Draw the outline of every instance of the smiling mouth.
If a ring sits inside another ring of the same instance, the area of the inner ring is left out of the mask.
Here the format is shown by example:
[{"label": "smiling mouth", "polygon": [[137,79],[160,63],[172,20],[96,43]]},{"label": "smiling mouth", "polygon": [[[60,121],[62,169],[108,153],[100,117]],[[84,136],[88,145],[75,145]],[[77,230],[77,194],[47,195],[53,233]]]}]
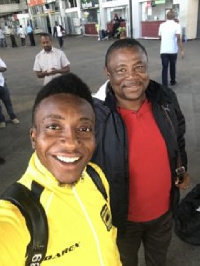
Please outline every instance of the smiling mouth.
[{"label": "smiling mouth", "polygon": [[60,156],[56,156],[57,159],[62,162],[67,163],[73,163],[77,162],[80,158],[81,157],[68,157]]}]

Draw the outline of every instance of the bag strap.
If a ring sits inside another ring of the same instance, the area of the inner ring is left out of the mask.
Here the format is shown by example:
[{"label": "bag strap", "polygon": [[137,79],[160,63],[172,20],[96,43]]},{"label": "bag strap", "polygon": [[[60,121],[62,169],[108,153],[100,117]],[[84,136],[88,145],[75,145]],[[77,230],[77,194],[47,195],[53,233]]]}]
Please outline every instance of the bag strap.
[{"label": "bag strap", "polygon": [[[21,184],[17,182],[13,184],[1,195],[1,199],[10,201],[13,204],[18,207],[22,214],[25,218],[27,226],[31,236],[31,240],[27,247],[26,256],[26,266],[30,266],[37,262],[37,266],[39,266],[45,257],[47,249],[48,239],[48,223],[45,211],[39,200],[42,192],[44,188],[39,184],[33,180],[31,190]],[[88,164],[86,170],[89,175],[93,181],[97,188],[101,193],[107,202],[108,197],[105,188],[99,175],[93,167]]]},{"label": "bag strap", "polygon": [[107,201],[108,198],[105,188],[99,175],[96,171],[91,165],[87,165],[87,166],[86,170],[89,175],[93,181],[97,188],[101,193],[106,201]]},{"label": "bag strap", "polygon": [[48,224],[46,214],[43,207],[40,202],[39,199],[41,193],[44,188],[37,183],[33,181],[32,185],[32,189],[36,188],[37,192],[36,193],[30,190],[23,185],[17,182],[13,184],[5,191],[1,197],[4,200],[8,200],[18,207],[21,212],[25,218],[27,226],[31,235],[31,240],[27,247],[26,257],[27,257],[25,266],[29,266],[34,264],[31,263],[35,263],[39,266],[45,256],[47,250],[48,236]]}]

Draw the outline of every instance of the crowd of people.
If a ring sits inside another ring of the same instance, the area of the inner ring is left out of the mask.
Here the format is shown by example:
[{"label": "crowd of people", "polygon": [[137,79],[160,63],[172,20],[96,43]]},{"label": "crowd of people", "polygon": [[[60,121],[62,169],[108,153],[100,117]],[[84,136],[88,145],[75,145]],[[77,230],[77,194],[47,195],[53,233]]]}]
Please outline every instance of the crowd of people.
[{"label": "crowd of people", "polygon": [[4,48],[7,47],[8,47],[6,39],[7,39],[7,36],[9,36],[11,43],[12,48],[14,48],[18,47],[19,44],[17,42],[18,37],[19,37],[21,45],[26,47],[28,45],[27,41],[27,37],[28,37],[30,46],[34,46],[36,45],[35,41],[34,32],[32,27],[30,23],[28,22],[26,27],[22,26],[23,25],[15,26],[9,26],[6,31],[6,28],[0,27],[0,47]]},{"label": "crowd of people", "polygon": [[[38,183],[40,190],[39,201],[44,209],[48,223],[48,246],[44,257],[45,265],[65,265],[138,266],[138,250],[143,243],[146,266],[165,266],[169,246],[172,238],[173,214],[179,202],[180,189],[186,190],[191,182],[187,170],[187,153],[185,147],[185,118],[175,93],[168,85],[164,61],[169,60],[166,51],[161,50],[163,85],[150,78],[148,72],[148,57],[146,49],[139,41],[129,38],[114,41],[109,47],[105,56],[105,71],[107,80],[93,97],[86,83],[70,71],[70,62],[63,51],[52,46],[51,36],[43,32],[40,37],[41,51],[36,55],[33,68],[38,78],[44,79],[44,85],[36,96],[32,111],[32,126],[30,132],[31,143],[34,151],[25,173],[17,182],[34,192],[32,183]],[[27,248],[31,240],[30,228],[24,222],[24,214],[8,200],[0,200],[0,253],[0,265],[9,265],[14,261],[16,265],[25,265],[27,257]],[[92,167],[104,188],[107,198],[103,197],[98,185],[92,179],[92,174],[87,172],[88,164]],[[61,49],[63,44],[60,34],[62,28],[56,22],[54,34],[57,38]],[[164,34],[164,26],[158,31],[161,38],[161,48],[167,40]],[[180,41],[180,33],[177,27],[170,32],[174,39]],[[11,121],[19,122],[14,113],[7,108]],[[0,73],[6,70],[6,64],[1,60]],[[171,73],[171,85],[175,85],[175,74]],[[167,20],[174,20],[173,13],[168,13]],[[0,86],[9,94],[4,81]],[[167,53],[177,54],[178,50]],[[0,157],[0,165],[5,162]],[[172,38],[168,32],[168,37]],[[181,52],[183,48],[180,44]]]}]

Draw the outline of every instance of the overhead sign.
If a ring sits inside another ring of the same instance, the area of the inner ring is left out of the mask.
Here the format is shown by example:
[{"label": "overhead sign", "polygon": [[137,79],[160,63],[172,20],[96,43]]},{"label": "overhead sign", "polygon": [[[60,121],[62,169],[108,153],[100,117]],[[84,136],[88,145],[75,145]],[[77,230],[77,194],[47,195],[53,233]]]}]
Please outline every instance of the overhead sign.
[{"label": "overhead sign", "polygon": [[99,6],[99,1],[97,0],[81,0],[81,3],[82,9],[94,8],[98,8]]},{"label": "overhead sign", "polygon": [[156,5],[161,4],[165,4],[166,2],[166,0],[155,0],[155,3]]},{"label": "overhead sign", "polygon": [[27,0],[28,5],[30,6],[34,6],[46,4],[46,0]]}]

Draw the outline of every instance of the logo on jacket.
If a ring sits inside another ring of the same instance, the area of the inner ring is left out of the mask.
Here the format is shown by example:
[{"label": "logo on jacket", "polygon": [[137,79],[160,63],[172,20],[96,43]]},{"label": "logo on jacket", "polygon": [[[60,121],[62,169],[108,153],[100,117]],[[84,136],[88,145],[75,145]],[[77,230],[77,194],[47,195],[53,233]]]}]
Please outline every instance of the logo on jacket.
[{"label": "logo on jacket", "polygon": [[54,255],[50,255],[45,257],[44,261],[55,259],[59,258],[63,256],[67,253],[74,251],[76,248],[80,247],[80,243],[76,243],[72,245],[71,246],[66,248],[60,252]]},{"label": "logo on jacket", "polygon": [[102,209],[100,215],[103,221],[106,226],[106,227],[109,232],[112,227],[112,219],[111,212],[106,204],[102,207]]}]

